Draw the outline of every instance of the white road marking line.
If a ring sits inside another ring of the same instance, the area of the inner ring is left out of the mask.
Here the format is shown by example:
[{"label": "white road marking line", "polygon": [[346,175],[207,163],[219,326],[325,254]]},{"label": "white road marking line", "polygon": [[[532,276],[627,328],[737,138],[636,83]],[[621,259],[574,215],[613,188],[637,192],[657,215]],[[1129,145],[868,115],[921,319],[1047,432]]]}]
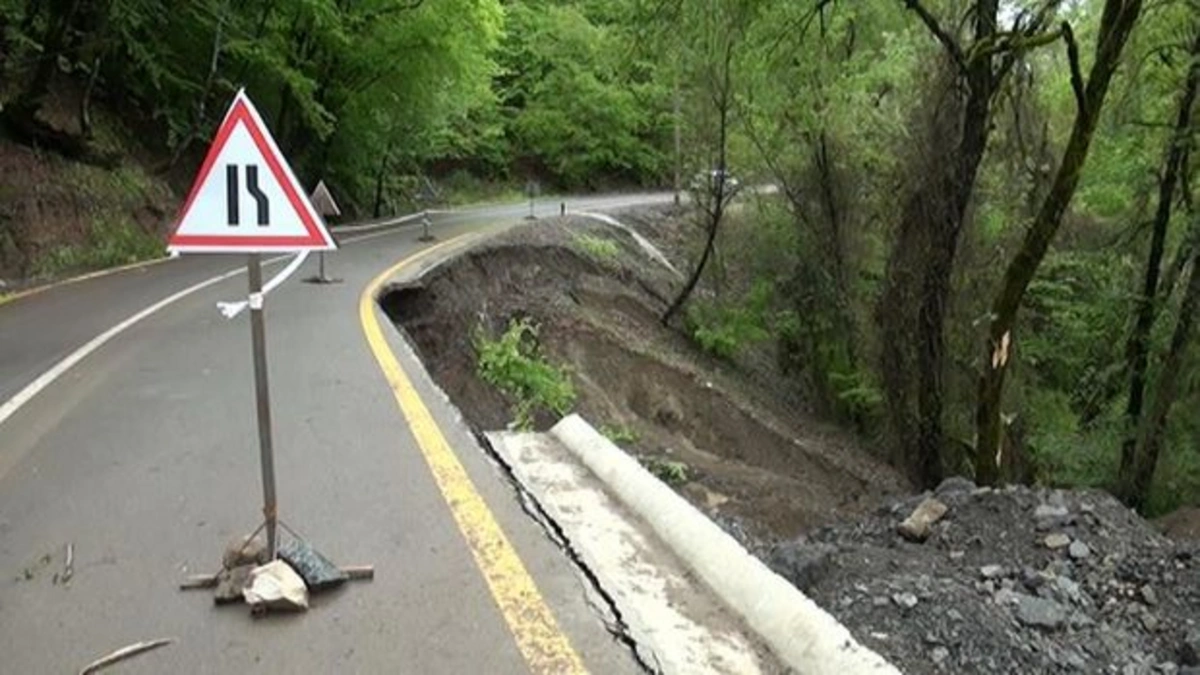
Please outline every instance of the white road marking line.
[{"label": "white road marking line", "polygon": [[[169,296],[140,311],[97,336],[65,357],[26,386],[0,406],[0,426],[24,405],[80,361],[129,328],[173,303],[207,287],[244,273],[246,268],[238,268],[188,287]],[[406,231],[405,229],[395,228],[348,238],[343,243],[352,243]],[[388,225],[396,225],[415,218],[421,214],[411,214],[391,221]],[[109,270],[71,280],[79,281],[121,270]],[[276,263],[289,257],[285,255],[263,261],[267,265]],[[120,269],[130,269],[152,263],[140,263]],[[454,213],[454,210],[435,213]],[[164,262],[172,258],[159,259]]]},{"label": "white road marking line", "polygon": [[[246,269],[240,267],[198,283],[175,293],[138,312],[100,334],[68,355],[23,388],[0,406],[0,426],[22,407],[71,368],[118,335],[141,321],[170,305],[196,292],[215,284],[245,273]],[[389,230],[346,239],[344,243],[352,243],[394,233],[398,231]],[[265,266],[282,261],[290,256],[284,255],[264,261]]]},{"label": "white road marking line", "polygon": [[[105,331],[71,353],[31,382],[0,406],[0,426],[22,406],[55,381],[75,365],[118,335],[141,321],[168,306],[192,294],[217,283],[245,273],[245,269],[239,268],[198,283],[175,293],[145,308]],[[287,256],[282,256],[265,261],[270,264],[283,260]]]}]

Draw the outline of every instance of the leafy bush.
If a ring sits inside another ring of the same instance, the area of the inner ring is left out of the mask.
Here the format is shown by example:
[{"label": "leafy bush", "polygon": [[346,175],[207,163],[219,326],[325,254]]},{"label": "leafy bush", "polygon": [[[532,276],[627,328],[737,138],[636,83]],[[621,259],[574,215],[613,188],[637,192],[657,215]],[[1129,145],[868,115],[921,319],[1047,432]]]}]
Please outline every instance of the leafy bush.
[{"label": "leafy bush", "polygon": [[759,280],[745,297],[736,302],[727,304],[723,303],[699,301],[693,303],[687,312],[686,325],[692,337],[703,350],[723,359],[733,359],[745,347],[751,344],[764,341],[770,337],[767,326],[767,318],[772,292],[771,284]]},{"label": "leafy bush", "polygon": [[478,356],[477,371],[482,379],[515,400],[513,413],[516,427],[526,431],[532,428],[534,415],[539,411],[548,411],[558,415],[565,415],[575,403],[576,393],[567,370],[550,364],[541,354],[537,344],[538,327],[525,318],[510,320],[507,330],[497,339],[491,338],[483,328],[477,328],[473,341]]}]

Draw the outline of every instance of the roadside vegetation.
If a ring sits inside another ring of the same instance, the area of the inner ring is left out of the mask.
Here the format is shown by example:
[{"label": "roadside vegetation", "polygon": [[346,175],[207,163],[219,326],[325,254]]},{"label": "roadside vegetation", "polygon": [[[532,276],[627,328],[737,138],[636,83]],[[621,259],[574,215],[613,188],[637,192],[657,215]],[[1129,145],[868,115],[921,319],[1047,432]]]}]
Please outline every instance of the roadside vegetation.
[{"label": "roadside vegetation", "polygon": [[575,243],[585,254],[601,264],[612,264],[616,262],[620,254],[620,249],[617,243],[610,239],[595,235],[587,234],[580,234],[575,236]]},{"label": "roadside vegetation", "polygon": [[513,319],[503,333],[494,338],[482,327],[477,327],[473,342],[477,355],[477,371],[481,378],[508,396],[513,403],[513,426],[520,430],[532,430],[537,414],[552,414],[560,417],[568,413],[574,404],[576,395],[568,369],[548,363],[538,347],[538,327],[527,319]]},{"label": "roadside vegetation", "polygon": [[[1018,0],[890,0],[771,2],[764,0],[523,0],[190,2],[185,8],[150,0],[34,2],[0,0],[0,159],[20,155],[29,181],[0,187],[0,277],[105,265],[151,255],[150,239],[163,233],[126,213],[132,203],[48,208],[82,191],[36,172],[64,162],[111,174],[117,183],[94,194],[183,191],[233,93],[246,86],[306,185],[323,178],[352,218],[492,196],[517,199],[531,180],[545,193],[672,186],[691,198],[688,235],[677,256],[684,277],[660,308],[662,321],[735,369],[766,353],[790,379],[806,404],[859,433],[922,487],[959,473],[985,484],[1018,481],[1107,487],[1133,506],[1154,514],[1200,499],[1200,425],[1186,412],[1200,405],[1195,323],[1200,297],[1200,220],[1195,192],[1200,16],[1195,0]],[[518,402],[515,416],[526,424],[535,411],[569,409],[569,377],[535,355],[536,328],[518,323],[497,339],[476,337],[490,380]],[[578,247],[597,260],[613,258],[612,242],[581,239]]]}]

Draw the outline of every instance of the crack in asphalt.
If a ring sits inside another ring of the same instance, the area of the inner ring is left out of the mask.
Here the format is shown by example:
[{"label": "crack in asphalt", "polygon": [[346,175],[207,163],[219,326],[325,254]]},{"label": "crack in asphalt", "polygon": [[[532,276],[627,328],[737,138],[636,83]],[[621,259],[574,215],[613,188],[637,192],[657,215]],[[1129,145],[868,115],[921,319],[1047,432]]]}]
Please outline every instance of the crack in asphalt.
[{"label": "crack in asphalt", "polygon": [[614,597],[604,589],[596,573],[583,559],[581,554],[574,546],[561,527],[549,514],[533,494],[518,478],[512,468],[492,446],[484,433],[471,429],[474,435],[487,458],[496,466],[513,489],[524,511],[541,526],[548,539],[562,551],[580,574],[585,583],[588,602],[613,637],[628,649],[638,666],[647,673],[658,675],[662,674],[662,667],[654,650],[642,645],[631,635],[630,630]]}]

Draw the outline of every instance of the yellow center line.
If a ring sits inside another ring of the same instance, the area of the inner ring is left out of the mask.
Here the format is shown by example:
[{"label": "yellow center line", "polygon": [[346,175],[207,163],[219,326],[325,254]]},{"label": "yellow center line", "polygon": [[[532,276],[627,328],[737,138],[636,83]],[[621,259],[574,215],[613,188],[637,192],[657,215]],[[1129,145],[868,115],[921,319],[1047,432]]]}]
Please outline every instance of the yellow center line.
[{"label": "yellow center line", "polygon": [[408,257],[380,274],[365,287],[360,297],[359,312],[364,334],[448,506],[531,672],[537,674],[582,674],[587,672],[580,658],[559,626],[528,571],[475,487],[384,337],[377,316],[376,297],[384,283],[401,269],[456,243],[471,235],[462,235]]}]

